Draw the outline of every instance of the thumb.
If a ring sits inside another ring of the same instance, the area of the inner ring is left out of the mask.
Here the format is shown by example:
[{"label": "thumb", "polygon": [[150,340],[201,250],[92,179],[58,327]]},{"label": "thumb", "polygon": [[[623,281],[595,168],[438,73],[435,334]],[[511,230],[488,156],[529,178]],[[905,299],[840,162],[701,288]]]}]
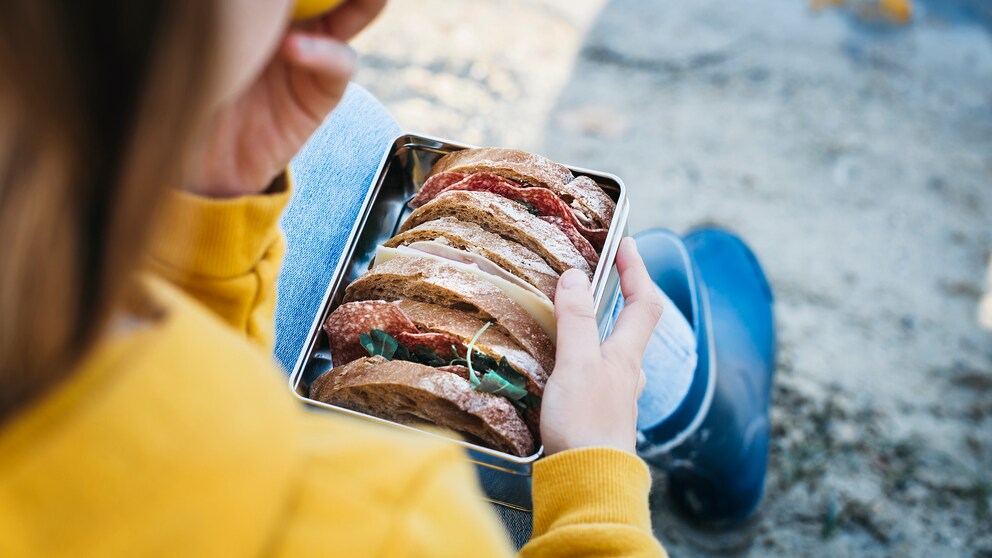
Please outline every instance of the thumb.
[{"label": "thumb", "polygon": [[585,367],[599,357],[600,340],[598,333],[595,308],[590,285],[585,273],[577,269],[569,269],[562,274],[559,280],[554,305],[557,324],[557,346],[556,369],[562,368]]}]

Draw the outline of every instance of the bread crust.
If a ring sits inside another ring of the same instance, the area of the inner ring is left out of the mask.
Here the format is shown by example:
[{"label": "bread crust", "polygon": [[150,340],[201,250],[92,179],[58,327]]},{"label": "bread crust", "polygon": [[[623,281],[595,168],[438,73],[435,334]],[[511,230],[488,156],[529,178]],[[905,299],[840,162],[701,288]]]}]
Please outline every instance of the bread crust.
[{"label": "bread crust", "polygon": [[427,177],[447,171],[468,174],[476,172],[489,172],[528,185],[543,187],[554,191],[572,208],[587,216],[592,223],[604,228],[609,228],[615,208],[615,202],[589,177],[575,177],[568,168],[542,156],[515,149],[497,148],[492,147],[460,150],[448,154],[437,161]]},{"label": "bread crust", "polygon": [[553,301],[559,276],[541,257],[521,244],[504,238],[486,230],[476,223],[461,221],[454,217],[442,217],[421,224],[395,236],[383,244],[388,247],[397,247],[420,241],[432,241],[443,237],[452,247],[481,255],[508,272],[534,286]]},{"label": "bread crust", "polygon": [[466,312],[479,319],[493,322],[493,327],[501,330],[523,348],[546,370],[552,370],[554,366],[554,344],[537,322],[520,306],[494,285],[443,261],[413,256],[400,256],[374,267],[354,281],[346,290],[344,302],[363,300],[392,300],[407,299],[434,304]]},{"label": "bread crust", "polygon": [[593,224],[604,229],[609,229],[616,209],[616,204],[594,180],[586,176],[578,176],[564,187],[568,195],[561,196],[570,207],[592,218]]},{"label": "bread crust", "polygon": [[[478,331],[484,326],[484,322],[463,312],[440,306],[411,300],[404,299],[394,302],[415,325],[423,331],[438,332],[453,336],[467,345]],[[504,356],[510,365],[523,374],[528,381],[527,390],[541,397],[549,374],[535,359],[508,336],[496,329],[490,327],[484,331],[475,344],[475,348],[481,352],[497,359]]]},{"label": "bread crust", "polygon": [[433,200],[414,211],[399,229],[402,233],[426,222],[446,217],[454,217],[461,221],[473,222],[490,232],[520,244],[540,256],[558,274],[570,268],[578,268],[591,278],[594,270],[590,267],[584,256],[578,251],[567,236],[555,226],[531,214],[519,204],[501,196],[487,192],[465,191],[449,191],[441,194]]},{"label": "bread crust", "polygon": [[568,168],[542,156],[515,149],[487,147],[483,148],[467,149],[451,152],[436,162],[427,178],[436,174],[447,171],[469,174],[476,172],[490,172],[524,184],[547,188],[557,193],[561,192],[574,177]]},{"label": "bread crust", "polygon": [[419,364],[405,361],[388,361],[381,357],[366,357],[334,368],[316,379],[310,387],[310,398],[400,423],[411,424],[432,423],[480,440],[492,448],[519,456],[528,456],[536,451],[537,444],[516,408],[504,397],[474,390],[467,381],[453,373]]}]

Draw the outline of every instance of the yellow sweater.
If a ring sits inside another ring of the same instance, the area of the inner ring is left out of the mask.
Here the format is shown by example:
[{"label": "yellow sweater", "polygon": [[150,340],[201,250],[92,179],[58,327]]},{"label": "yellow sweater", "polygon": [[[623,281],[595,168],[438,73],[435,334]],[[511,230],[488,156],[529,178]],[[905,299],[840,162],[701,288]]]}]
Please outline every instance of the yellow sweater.
[{"label": "yellow sweater", "polygon": [[[0,557],[26,556],[506,556],[513,553],[499,523],[481,497],[474,472],[457,446],[301,407],[296,403],[271,359],[275,281],[284,247],[276,223],[289,195],[285,193],[220,201],[173,193],[166,210],[163,233],[154,241],[152,272],[143,279],[149,294],[165,312],[155,323],[121,321],[72,376],[40,402],[0,429]],[[650,479],[645,465],[633,455],[601,448],[568,451],[539,461],[534,470],[534,537],[521,553],[525,556],[658,556],[664,553],[651,534],[647,502]]]}]

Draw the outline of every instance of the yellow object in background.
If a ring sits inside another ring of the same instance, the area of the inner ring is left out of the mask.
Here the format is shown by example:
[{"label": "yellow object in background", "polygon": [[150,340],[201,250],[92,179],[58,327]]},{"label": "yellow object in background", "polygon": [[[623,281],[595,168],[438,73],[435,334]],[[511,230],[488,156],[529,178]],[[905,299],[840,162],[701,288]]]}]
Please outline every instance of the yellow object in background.
[{"label": "yellow object in background", "polygon": [[911,0],[881,0],[879,6],[883,15],[892,21],[902,24],[909,22],[912,16],[912,4]]},{"label": "yellow object in background", "polygon": [[297,0],[295,6],[292,17],[293,21],[299,21],[309,19],[327,12],[342,3],[343,0]]},{"label": "yellow object in background", "polygon": [[913,11],[913,0],[860,0],[856,1],[842,0],[810,0],[811,9],[819,10],[829,7],[838,7],[848,5],[858,17],[868,20],[884,19],[897,24],[906,24],[912,19]]}]

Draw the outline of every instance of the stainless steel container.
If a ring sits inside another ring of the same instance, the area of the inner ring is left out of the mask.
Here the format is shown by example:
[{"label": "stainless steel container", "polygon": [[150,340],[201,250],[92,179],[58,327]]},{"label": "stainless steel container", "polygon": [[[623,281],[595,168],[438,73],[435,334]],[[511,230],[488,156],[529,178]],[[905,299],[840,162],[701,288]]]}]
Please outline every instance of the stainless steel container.
[{"label": "stainless steel container", "polygon": [[[422,186],[434,163],[445,154],[472,146],[417,134],[402,134],[392,143],[384,155],[372,186],[367,195],[307,337],[289,380],[289,388],[306,404],[378,423],[388,427],[408,430],[419,435],[436,436],[442,435],[309,399],[307,395],[309,383],[331,368],[326,338],[320,327],[331,312],[341,303],[347,286],[368,268],[378,246],[394,235],[411,211],[406,204]],[[533,464],[542,454],[542,449],[527,457],[519,457],[462,441],[454,440],[467,449],[470,460],[477,465],[482,485],[489,500],[513,508],[527,511],[531,509],[531,475]],[[587,175],[601,185],[606,193],[617,202],[617,207],[600,260],[592,281],[601,337],[611,328],[612,310],[619,293],[619,280],[614,261],[621,238],[626,235],[629,205],[624,184],[614,175],[576,167],[568,167],[576,175]]]}]

